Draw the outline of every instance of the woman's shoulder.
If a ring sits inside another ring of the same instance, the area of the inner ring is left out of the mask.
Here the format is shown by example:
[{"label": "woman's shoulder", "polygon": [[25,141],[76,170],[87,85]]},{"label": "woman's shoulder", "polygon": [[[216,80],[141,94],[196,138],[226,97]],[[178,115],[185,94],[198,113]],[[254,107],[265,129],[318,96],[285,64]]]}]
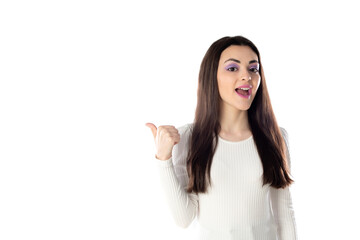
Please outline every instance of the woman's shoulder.
[{"label": "woman's shoulder", "polygon": [[283,134],[287,134],[287,132],[285,128],[281,126],[279,126],[280,129]]},{"label": "woman's shoulder", "polygon": [[279,126],[281,133],[283,137],[287,144],[288,144],[288,134],[287,130],[283,127]]},{"label": "woman's shoulder", "polygon": [[178,129],[180,135],[189,134],[191,131],[193,127],[193,124],[195,123],[187,123],[182,125],[176,128]]}]

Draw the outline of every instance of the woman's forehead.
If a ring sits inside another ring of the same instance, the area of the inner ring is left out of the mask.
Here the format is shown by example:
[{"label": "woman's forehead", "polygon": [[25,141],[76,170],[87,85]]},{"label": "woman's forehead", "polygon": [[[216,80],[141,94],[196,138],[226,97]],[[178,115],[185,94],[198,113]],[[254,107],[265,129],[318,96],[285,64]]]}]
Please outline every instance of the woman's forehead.
[{"label": "woman's forehead", "polygon": [[245,61],[246,62],[250,61],[251,60],[258,60],[257,54],[248,46],[232,45],[231,45],[222,52],[220,58],[222,60],[230,58],[233,58],[238,60],[241,62]]}]

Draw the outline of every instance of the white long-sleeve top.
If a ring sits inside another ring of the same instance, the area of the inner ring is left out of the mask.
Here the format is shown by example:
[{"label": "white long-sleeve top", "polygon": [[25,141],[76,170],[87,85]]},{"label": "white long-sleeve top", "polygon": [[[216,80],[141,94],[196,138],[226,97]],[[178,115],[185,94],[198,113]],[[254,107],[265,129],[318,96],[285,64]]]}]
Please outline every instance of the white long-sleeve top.
[{"label": "white long-sleeve top", "polygon": [[[190,128],[194,124],[190,123],[178,128],[180,136],[180,142],[174,146],[171,159],[165,160],[160,160],[154,157],[157,162],[162,186],[173,217],[177,225],[186,228],[197,217],[199,229],[199,239],[204,240],[277,240],[293,240],[297,239],[295,219],[289,187],[282,189],[276,189],[267,184],[262,187],[262,178],[263,170],[262,163],[252,136],[242,141],[234,142],[225,140],[220,137],[213,159],[211,169],[211,176],[212,186],[208,188],[208,193],[187,193],[185,189],[189,181],[186,166],[186,158],[188,150],[188,141],[190,134]],[[284,128],[280,128],[288,149],[289,149],[287,133]],[[290,168],[290,157],[288,153],[289,164]]]}]

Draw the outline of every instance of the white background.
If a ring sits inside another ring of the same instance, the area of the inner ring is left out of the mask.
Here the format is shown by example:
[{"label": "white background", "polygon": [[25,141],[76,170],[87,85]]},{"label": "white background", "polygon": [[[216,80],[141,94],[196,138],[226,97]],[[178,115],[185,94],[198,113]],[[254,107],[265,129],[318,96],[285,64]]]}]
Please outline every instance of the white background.
[{"label": "white background", "polygon": [[296,182],[291,188],[298,232],[300,239],[358,239],[359,185],[359,92],[358,58],[360,51],[358,30],[359,14],[354,1],[144,1],[1,1],[0,7],[0,239],[194,239],[196,232],[196,221],[187,229],[178,228],[172,219],[161,188],[154,159],[155,148],[151,131],[143,124],[150,122],[158,125],[173,125],[177,127],[193,121],[196,103],[197,80],[200,63],[208,47],[216,40],[224,36],[242,35],[253,41],[260,51],[271,100],[279,125],[288,130],[292,163],[292,175]]}]

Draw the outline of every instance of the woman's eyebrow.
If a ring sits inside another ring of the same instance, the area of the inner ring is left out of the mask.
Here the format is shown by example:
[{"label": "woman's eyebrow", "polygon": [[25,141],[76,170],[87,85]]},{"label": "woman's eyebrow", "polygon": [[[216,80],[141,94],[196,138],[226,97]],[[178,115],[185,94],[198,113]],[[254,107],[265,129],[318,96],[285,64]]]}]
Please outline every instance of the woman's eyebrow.
[{"label": "woman's eyebrow", "polygon": [[[233,61],[238,63],[242,63],[238,60],[233,58],[231,58],[227,60],[223,63],[226,63],[228,61]],[[259,63],[258,62],[257,60],[251,60],[250,62],[249,60],[249,64],[257,62],[255,63]]]}]

